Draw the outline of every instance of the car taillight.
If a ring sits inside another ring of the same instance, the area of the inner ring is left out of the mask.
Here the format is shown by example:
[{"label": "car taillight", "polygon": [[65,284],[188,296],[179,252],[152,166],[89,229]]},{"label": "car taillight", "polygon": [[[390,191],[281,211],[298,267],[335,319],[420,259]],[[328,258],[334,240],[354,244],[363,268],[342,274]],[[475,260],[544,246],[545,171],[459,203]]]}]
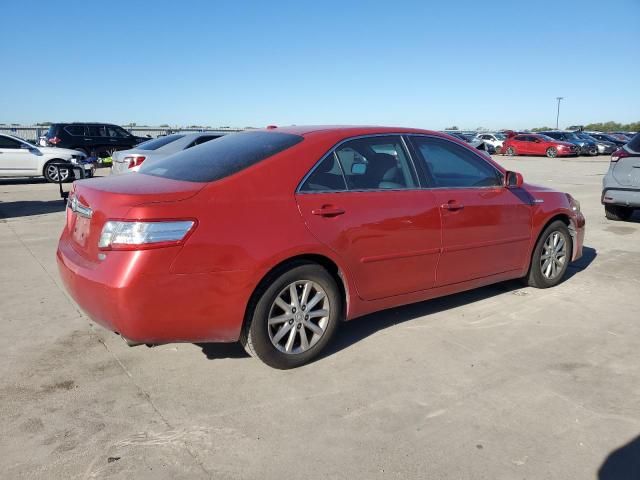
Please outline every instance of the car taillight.
[{"label": "car taillight", "polygon": [[142,164],[144,161],[146,157],[144,156],[128,156],[123,159],[129,163],[128,168],[133,168],[138,166]]},{"label": "car taillight", "polygon": [[49,138],[48,141],[49,143],[55,145],[57,144],[62,140],[56,136]]},{"label": "car taillight", "polygon": [[613,163],[617,162],[620,158],[630,157],[631,155],[623,148],[621,148],[612,153],[611,158],[611,162]]},{"label": "car taillight", "polygon": [[171,220],[167,221],[107,221],[104,225],[99,240],[98,247],[103,250],[131,250],[162,247],[181,244],[192,230],[195,224],[194,220]]}]

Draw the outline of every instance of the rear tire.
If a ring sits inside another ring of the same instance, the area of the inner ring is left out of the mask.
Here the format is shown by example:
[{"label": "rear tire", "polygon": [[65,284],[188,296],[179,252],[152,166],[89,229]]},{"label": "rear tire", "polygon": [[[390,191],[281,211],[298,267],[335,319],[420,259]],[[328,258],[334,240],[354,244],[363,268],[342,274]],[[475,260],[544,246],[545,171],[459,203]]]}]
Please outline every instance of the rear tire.
[{"label": "rear tire", "polygon": [[634,212],[634,209],[630,207],[626,207],[615,205],[605,205],[605,214],[606,218],[611,220],[618,221],[626,221],[630,219]]},{"label": "rear tire", "polygon": [[291,369],[307,363],[318,356],[334,335],[342,316],[343,299],[335,280],[322,266],[311,263],[299,263],[289,266],[287,270],[276,272],[262,284],[248,313],[248,323],[243,331],[240,341],[247,352],[273,368],[282,369]]},{"label": "rear tire", "polygon": [[529,286],[542,289],[552,287],[558,284],[562,281],[572,257],[573,242],[568,228],[566,224],[560,220],[556,220],[549,225],[542,233],[539,238],[534,249],[526,281]]},{"label": "rear tire", "polygon": [[546,151],[546,156],[550,158],[556,158],[558,153],[556,148],[554,147],[549,147]]}]

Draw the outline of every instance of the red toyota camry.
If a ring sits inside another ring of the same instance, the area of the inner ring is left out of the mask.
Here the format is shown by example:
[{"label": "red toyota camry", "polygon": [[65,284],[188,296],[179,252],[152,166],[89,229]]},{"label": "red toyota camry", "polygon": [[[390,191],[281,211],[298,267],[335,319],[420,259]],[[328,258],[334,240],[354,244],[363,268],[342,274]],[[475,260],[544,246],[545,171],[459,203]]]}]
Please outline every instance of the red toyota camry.
[{"label": "red toyota camry", "polygon": [[316,357],[333,337],[340,322],[383,309],[424,300],[514,278],[523,278],[534,287],[545,288],[559,284],[570,262],[581,256],[585,222],[578,203],[568,194],[523,183],[521,174],[507,171],[475,149],[447,135],[424,130],[376,127],[289,127],[231,134],[143,167],[137,174],[76,181],[68,203],[66,221],[57,252],[60,274],[70,294],[92,319],[133,343],[204,342],[242,342],[248,352],[274,368],[294,368]]},{"label": "red toyota camry", "polygon": [[575,156],[579,154],[579,148],[575,145],[569,142],[559,141],[545,135],[537,134],[518,134],[508,138],[503,144],[502,151],[509,156],[518,155],[540,155],[552,158],[560,156]]}]

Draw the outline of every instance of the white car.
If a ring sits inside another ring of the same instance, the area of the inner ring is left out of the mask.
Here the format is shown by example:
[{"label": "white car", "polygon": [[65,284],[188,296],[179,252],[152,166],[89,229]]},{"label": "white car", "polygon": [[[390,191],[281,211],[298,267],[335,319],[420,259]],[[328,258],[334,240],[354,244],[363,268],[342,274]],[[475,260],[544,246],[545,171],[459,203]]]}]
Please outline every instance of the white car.
[{"label": "white car", "polygon": [[54,167],[54,162],[67,162],[74,165],[81,165],[85,172],[85,176],[92,176],[94,168],[91,164],[82,164],[81,162],[86,156],[83,152],[55,147],[45,147],[33,145],[15,136],[0,134],[0,177],[35,177],[44,176],[48,182],[68,181],[72,175],[70,170]]},{"label": "white car", "polygon": [[481,140],[487,144],[492,145],[496,149],[496,153],[499,152],[503,145],[503,143],[506,139],[506,136],[501,133],[479,133],[475,135],[477,139]]}]

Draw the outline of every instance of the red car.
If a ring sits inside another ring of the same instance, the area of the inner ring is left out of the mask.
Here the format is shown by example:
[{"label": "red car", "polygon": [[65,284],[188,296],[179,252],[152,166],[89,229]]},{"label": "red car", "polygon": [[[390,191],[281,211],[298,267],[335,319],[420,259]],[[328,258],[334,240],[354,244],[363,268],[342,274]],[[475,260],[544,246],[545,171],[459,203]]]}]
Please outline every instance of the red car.
[{"label": "red car", "polygon": [[503,144],[502,150],[505,154],[510,156],[519,155],[546,155],[547,157],[554,158],[560,156],[576,156],[580,153],[577,146],[568,142],[559,141],[547,136],[539,134],[518,134],[508,138]]},{"label": "red car", "polygon": [[578,203],[568,194],[525,184],[520,174],[507,171],[472,147],[447,135],[423,130],[376,127],[292,127],[250,131],[229,135],[143,167],[138,174],[84,180],[74,183],[57,252],[60,274],[70,294],[92,319],[133,343],[204,342],[241,342],[249,352],[275,368],[291,368],[309,361],[327,345],[340,322],[385,309],[516,278],[525,278],[531,286],[546,288],[560,283],[570,261],[581,257],[585,222]]}]

